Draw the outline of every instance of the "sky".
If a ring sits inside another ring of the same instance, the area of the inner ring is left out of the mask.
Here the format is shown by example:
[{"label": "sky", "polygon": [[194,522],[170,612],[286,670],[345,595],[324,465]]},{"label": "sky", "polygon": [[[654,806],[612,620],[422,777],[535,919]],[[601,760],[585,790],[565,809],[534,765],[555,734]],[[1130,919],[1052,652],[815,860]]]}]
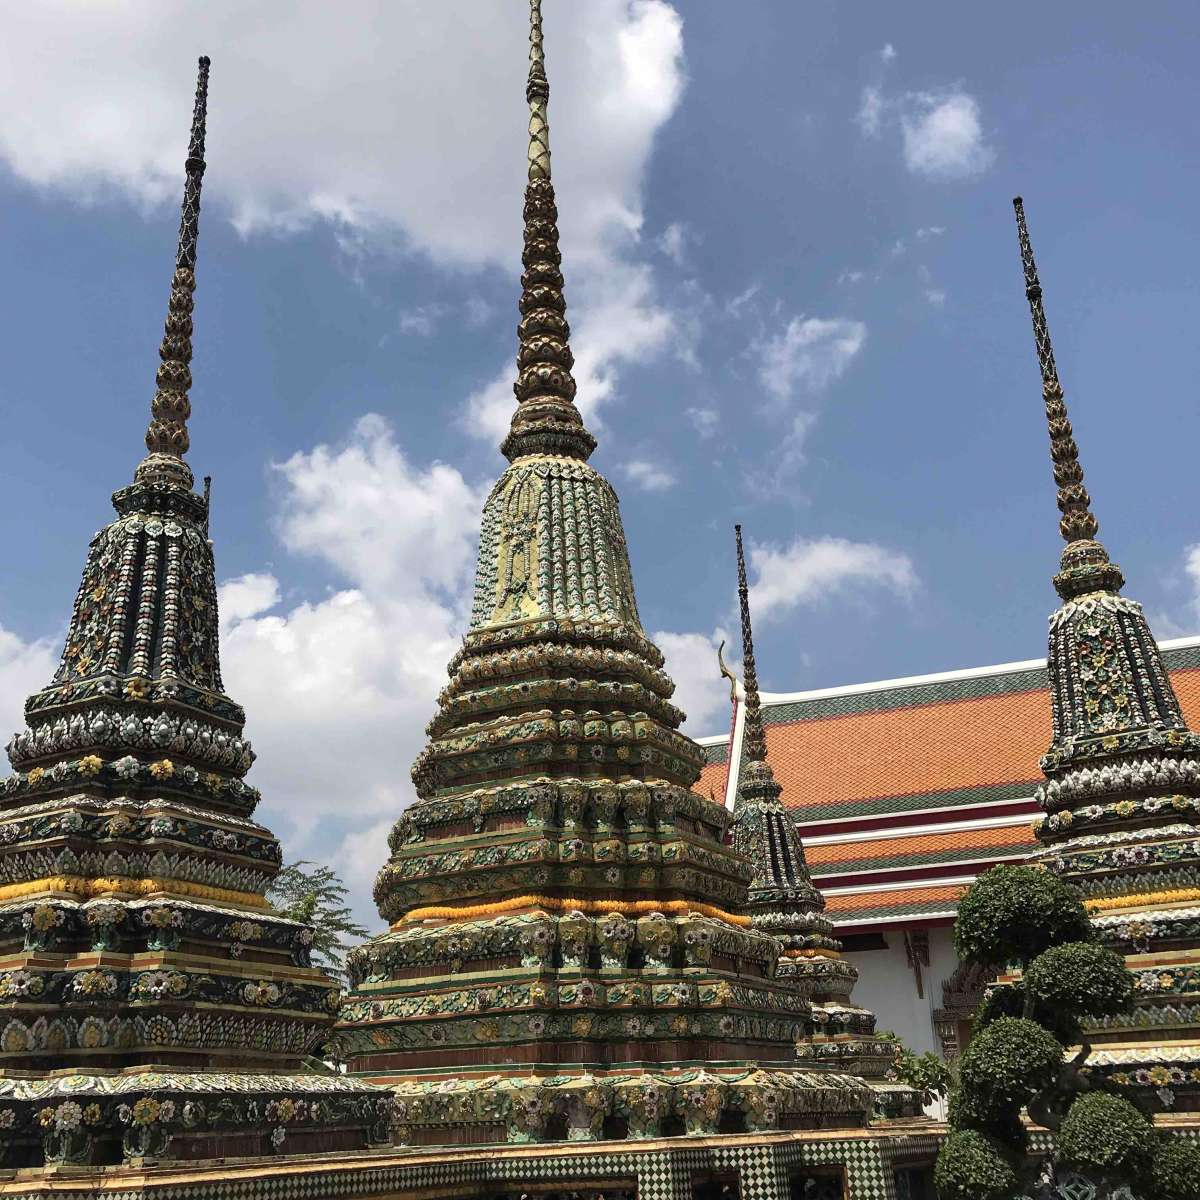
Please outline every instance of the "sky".
[{"label": "sky", "polygon": [[[1196,236],[1199,9],[1164,2],[1151,20],[1123,5],[794,4],[793,0],[544,0],[552,147],[580,406],[601,445],[591,460],[619,490],[643,623],[665,652],[694,736],[725,731],[729,714],[714,647],[737,624],[732,524],[746,530],[761,684],[773,692],[833,686],[1042,656],[1059,544],[1038,376],[1010,203],[1023,194],[1060,370],[1104,540],[1161,638],[1200,632],[1200,535],[1195,522],[1200,243]],[[505,463],[496,449],[511,412],[525,142],[526,5],[519,0],[297,2],[0,0],[0,398],[6,456],[0,478],[0,718],[17,730],[24,696],[51,678],[89,539],[141,456],[172,263],[196,55],[213,57],[194,340],[192,469],[211,476],[226,688],[247,710],[263,819],[283,840],[285,855],[329,862],[346,877],[363,918],[390,824],[413,796],[408,772],[465,625],[480,505]]]}]

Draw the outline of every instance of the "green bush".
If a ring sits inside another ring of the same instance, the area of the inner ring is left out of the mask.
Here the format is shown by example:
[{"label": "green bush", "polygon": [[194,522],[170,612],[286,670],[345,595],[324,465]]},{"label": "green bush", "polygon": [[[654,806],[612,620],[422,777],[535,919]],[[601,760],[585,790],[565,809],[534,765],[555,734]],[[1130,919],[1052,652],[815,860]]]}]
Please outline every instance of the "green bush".
[{"label": "green bush", "polygon": [[979,877],[960,901],[955,926],[955,947],[961,961],[982,965],[1020,961],[1023,965],[1050,947],[1064,943],[1089,941],[1094,938],[1088,916],[1075,888],[1049,873],[1027,866],[996,866]]},{"label": "green bush", "polygon": [[1153,1200],[1196,1200],[1200,1195],[1200,1147],[1178,1138],[1169,1138],[1163,1140],[1155,1151],[1150,1170]]},{"label": "green bush", "polygon": [[1120,955],[1093,942],[1076,942],[1049,948],[1036,957],[1025,972],[1024,984],[1034,996],[1039,1015],[1043,1009],[1095,1017],[1111,1016],[1126,1012],[1131,1008],[1133,1000],[1133,978]]},{"label": "green bush", "polygon": [[986,1135],[970,1130],[955,1130],[948,1135],[940,1151],[935,1165],[934,1180],[940,1200],[1010,1200],[1018,1194],[1019,1182],[1013,1167],[1001,1150]]},{"label": "green bush", "polygon": [[[1023,982],[1004,984],[989,989],[975,1019],[975,1030],[979,1031],[1002,1017],[1020,1017],[1024,1014],[1025,994]],[[1078,1042],[1081,1036],[1081,1024],[1070,1005],[1051,1005],[1035,1002],[1033,1014],[1033,1019],[1046,1028],[1064,1045],[1072,1045]]]},{"label": "green bush", "polygon": [[1068,1111],[1057,1136],[1057,1146],[1060,1157],[1075,1168],[1132,1176],[1149,1166],[1155,1136],[1152,1124],[1145,1115],[1126,1099],[1106,1092],[1091,1092],[1077,1098]]},{"label": "green bush", "polygon": [[1015,1113],[1036,1094],[1054,1083],[1062,1063],[1062,1045],[1050,1032],[1033,1020],[1006,1016],[996,1020],[972,1038],[961,1060],[960,1077],[964,1100],[974,1112],[997,1114],[1007,1111]]},{"label": "green bush", "polygon": [[1020,1119],[1019,1110],[1015,1108],[998,1108],[988,1104],[986,1098],[981,1098],[959,1087],[951,1095],[948,1107],[947,1121],[951,1129],[972,1130],[986,1134],[1015,1155],[1024,1155],[1028,1144],[1028,1134]]}]

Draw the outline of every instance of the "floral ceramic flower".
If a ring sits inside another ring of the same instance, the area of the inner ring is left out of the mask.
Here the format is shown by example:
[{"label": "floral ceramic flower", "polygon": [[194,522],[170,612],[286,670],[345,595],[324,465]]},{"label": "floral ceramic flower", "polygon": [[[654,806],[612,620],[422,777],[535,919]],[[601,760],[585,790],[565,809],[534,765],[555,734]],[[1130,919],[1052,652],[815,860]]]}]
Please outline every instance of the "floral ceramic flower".
[{"label": "floral ceramic flower", "polygon": [[116,813],[105,822],[105,830],[109,836],[118,837],[128,833],[133,827],[134,823],[130,817],[123,813]]},{"label": "floral ceramic flower", "polygon": [[96,1125],[101,1121],[102,1115],[102,1111],[100,1105],[96,1103],[92,1103],[83,1109],[82,1118],[84,1123],[88,1125]]},{"label": "floral ceramic flower", "polygon": [[10,1108],[8,1109],[0,1109],[0,1129],[10,1129],[16,1126],[16,1111]]},{"label": "floral ceramic flower", "polygon": [[103,760],[98,756],[93,754],[85,756],[78,761],[78,768],[81,775],[88,776],[93,776],[99,773],[103,765]]},{"label": "floral ceramic flower", "polygon": [[278,1149],[282,1146],[286,1138],[286,1131],[282,1126],[278,1126],[272,1130],[270,1137],[270,1141],[273,1148]]},{"label": "floral ceramic flower", "polygon": [[27,926],[31,925],[37,932],[46,932],[62,924],[64,919],[63,913],[58,909],[48,904],[38,904],[31,913],[25,913],[24,922]]},{"label": "floral ceramic flower", "polygon": [[162,759],[151,764],[149,769],[152,776],[157,780],[162,781],[171,778],[175,772],[174,764],[168,759]]},{"label": "floral ceramic flower", "polygon": [[131,755],[127,755],[113,763],[113,769],[120,778],[127,781],[135,778],[140,769],[139,759]]},{"label": "floral ceramic flower", "polygon": [[67,1101],[58,1105],[53,1114],[54,1125],[59,1130],[72,1130],[78,1128],[83,1118],[83,1111],[80,1105],[73,1101]]},{"label": "floral ceramic flower", "polygon": [[151,1125],[158,1119],[160,1110],[159,1102],[151,1097],[141,1097],[133,1106],[131,1112],[133,1122],[138,1125],[145,1126]]},{"label": "floral ceramic flower", "polygon": [[48,1127],[54,1123],[54,1109],[50,1107],[44,1107],[38,1111],[38,1121],[44,1127]]}]

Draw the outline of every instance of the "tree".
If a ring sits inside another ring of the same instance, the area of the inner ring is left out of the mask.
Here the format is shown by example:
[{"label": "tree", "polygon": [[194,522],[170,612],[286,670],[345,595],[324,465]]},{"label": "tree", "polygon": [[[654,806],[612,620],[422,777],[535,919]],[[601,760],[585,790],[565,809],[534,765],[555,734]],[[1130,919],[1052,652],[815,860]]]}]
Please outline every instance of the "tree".
[{"label": "tree", "polygon": [[340,979],[344,979],[344,959],[349,943],[365,939],[369,931],[356,922],[351,909],[345,902],[348,891],[341,879],[331,868],[304,860],[299,860],[283,867],[267,889],[267,896],[282,915],[312,927],[314,934],[312,947],[314,963]]},{"label": "tree", "polygon": [[[1055,1162],[1110,1182],[1131,1184],[1142,1200],[1174,1200],[1196,1194],[1194,1184],[1200,1177],[1200,1150],[1177,1139],[1159,1135],[1149,1118],[1125,1097],[1094,1087],[1083,1068],[1091,1049],[1083,1035],[1085,1021],[1129,1012],[1133,1001],[1132,978],[1121,956],[1099,944],[1077,890],[1067,883],[1036,868],[1000,866],[981,875],[960,902],[954,945],[966,964],[1012,963],[1020,967],[1020,980],[992,988],[976,1020],[976,1033],[963,1055],[950,1104],[950,1132],[938,1156],[935,1181],[941,1200],[1009,1200],[1037,1193],[1040,1164],[1028,1163],[1021,1111],[1057,1133]],[[1075,1057],[1064,1061],[1065,1048],[1080,1044]]]}]

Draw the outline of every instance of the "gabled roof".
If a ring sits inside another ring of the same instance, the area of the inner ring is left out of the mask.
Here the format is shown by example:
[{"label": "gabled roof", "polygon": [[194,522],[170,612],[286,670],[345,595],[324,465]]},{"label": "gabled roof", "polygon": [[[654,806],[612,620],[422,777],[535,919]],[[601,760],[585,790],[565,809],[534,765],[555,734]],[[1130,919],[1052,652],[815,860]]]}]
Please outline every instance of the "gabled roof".
[{"label": "gabled roof", "polygon": [[[1045,660],[1029,661],[805,692],[761,695],[769,758],[783,792],[783,803],[795,813],[814,879],[827,897],[828,911],[844,934],[883,923],[943,922],[952,919],[957,899],[977,874],[997,862],[1019,860],[1036,845],[1029,825],[1039,811],[1032,795],[1043,778],[1037,761],[1051,741],[1050,707]],[[729,801],[735,792],[742,731],[741,704],[736,705],[731,734],[699,738],[707,759],[697,790]],[[1200,636],[1159,643],[1185,716],[1192,728],[1200,726]]]}]

